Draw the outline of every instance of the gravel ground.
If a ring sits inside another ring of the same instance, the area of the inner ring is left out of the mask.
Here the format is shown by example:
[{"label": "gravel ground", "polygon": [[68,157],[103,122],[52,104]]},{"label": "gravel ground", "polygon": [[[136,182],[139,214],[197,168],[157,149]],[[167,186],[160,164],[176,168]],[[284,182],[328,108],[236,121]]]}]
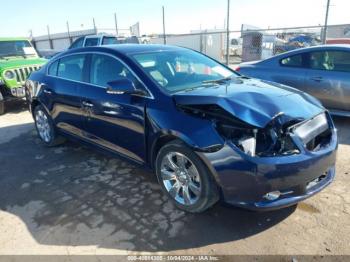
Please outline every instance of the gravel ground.
[{"label": "gravel ground", "polygon": [[35,135],[31,116],[20,103],[12,106],[12,112],[0,117],[0,254],[98,254],[136,254],[172,252],[172,254],[211,255],[245,254],[318,255],[350,255],[350,162],[350,119],[342,118],[335,118],[340,137],[337,167],[336,181],[324,191],[297,206],[277,211],[259,213],[247,211],[221,204],[220,203],[205,213],[197,215],[187,214],[176,209],[162,193],[152,173],[134,165],[71,142],[57,148],[46,148]]}]

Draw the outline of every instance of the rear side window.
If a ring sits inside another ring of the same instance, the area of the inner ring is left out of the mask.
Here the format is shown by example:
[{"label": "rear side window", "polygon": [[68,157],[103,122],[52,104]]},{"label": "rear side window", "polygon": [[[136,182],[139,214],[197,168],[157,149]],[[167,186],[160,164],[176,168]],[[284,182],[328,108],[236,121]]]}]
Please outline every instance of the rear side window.
[{"label": "rear side window", "polygon": [[80,81],[82,81],[84,61],[85,61],[85,55],[74,55],[60,59],[59,65],[58,67],[58,71],[57,75],[60,77],[71,80]]},{"label": "rear side window", "polygon": [[98,44],[98,38],[86,38],[85,43],[85,47],[97,46]]},{"label": "rear side window", "polygon": [[350,52],[340,51],[323,51],[321,52],[314,52],[310,53],[309,60],[309,64],[311,69],[330,71],[349,72],[350,72]]},{"label": "rear side window", "polygon": [[55,61],[55,62],[51,64],[48,71],[48,75],[55,76],[57,76],[57,73],[59,61]]},{"label": "rear side window", "polygon": [[303,67],[303,57],[300,53],[300,55],[296,55],[285,58],[280,61],[280,62],[282,66],[291,67]]}]

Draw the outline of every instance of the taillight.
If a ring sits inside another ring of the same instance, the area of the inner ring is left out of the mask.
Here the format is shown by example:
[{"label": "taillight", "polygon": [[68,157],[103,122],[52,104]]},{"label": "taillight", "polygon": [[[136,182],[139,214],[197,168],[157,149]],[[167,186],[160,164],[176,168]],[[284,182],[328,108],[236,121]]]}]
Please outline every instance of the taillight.
[{"label": "taillight", "polygon": [[235,71],[239,72],[241,68],[240,67],[236,67]]}]

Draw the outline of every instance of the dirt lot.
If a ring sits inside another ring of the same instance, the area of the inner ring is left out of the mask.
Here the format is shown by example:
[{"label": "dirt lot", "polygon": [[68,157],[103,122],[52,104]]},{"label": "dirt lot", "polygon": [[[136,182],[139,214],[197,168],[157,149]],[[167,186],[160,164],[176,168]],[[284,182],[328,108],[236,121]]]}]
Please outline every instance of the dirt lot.
[{"label": "dirt lot", "polygon": [[176,209],[163,195],[152,173],[133,165],[70,142],[57,148],[46,148],[36,136],[31,117],[24,107],[18,104],[11,109],[13,112],[0,117],[0,254],[124,254],[146,252],[170,252],[178,254],[206,255],[233,254],[285,254],[350,255],[350,119],[342,118],[335,118],[340,137],[336,180],[331,186],[316,196],[294,207],[272,212],[260,213],[251,212],[220,204],[205,213],[197,215],[186,214]]}]

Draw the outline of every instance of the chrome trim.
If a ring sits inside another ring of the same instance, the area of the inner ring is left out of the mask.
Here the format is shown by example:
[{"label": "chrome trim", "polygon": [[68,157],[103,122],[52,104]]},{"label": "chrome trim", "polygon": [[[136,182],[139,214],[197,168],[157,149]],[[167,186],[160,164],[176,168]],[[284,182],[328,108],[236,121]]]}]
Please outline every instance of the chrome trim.
[{"label": "chrome trim", "polygon": [[87,51],[85,52],[80,52],[68,54],[59,57],[54,60],[50,61],[47,65],[46,70],[46,76],[61,79],[78,83],[81,83],[90,85],[106,89],[107,87],[94,84],[86,82],[68,79],[57,76],[50,75],[49,73],[49,69],[53,63],[60,60],[60,59],[75,55],[83,55],[96,54],[109,56],[115,59],[121,63],[129,70],[132,74],[143,86],[147,91],[149,94],[149,96],[145,96],[139,95],[138,96],[146,98],[154,99],[154,97],[152,93],[147,87],[144,83],[130,67],[122,60],[118,57],[117,56],[102,52],[98,52],[94,51],[93,52]]}]

